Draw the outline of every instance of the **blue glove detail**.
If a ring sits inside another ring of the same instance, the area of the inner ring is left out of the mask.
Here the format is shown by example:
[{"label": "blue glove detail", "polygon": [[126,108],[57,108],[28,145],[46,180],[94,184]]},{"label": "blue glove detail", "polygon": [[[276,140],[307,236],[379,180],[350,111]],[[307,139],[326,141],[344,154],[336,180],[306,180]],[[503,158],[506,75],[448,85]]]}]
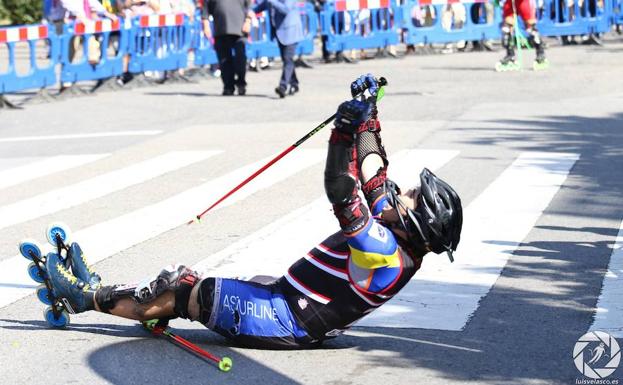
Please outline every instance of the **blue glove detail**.
[{"label": "blue glove detail", "polygon": [[369,90],[369,92],[372,96],[376,96],[379,89],[379,84],[372,74],[368,73],[368,74],[360,76],[358,79],[351,83],[351,95],[354,97],[362,93],[366,90]]},{"label": "blue glove detail", "polygon": [[338,131],[349,134],[353,134],[357,132],[359,126],[370,118],[372,111],[372,105],[365,101],[355,100],[351,100],[342,103],[338,108],[335,120],[335,126]]}]

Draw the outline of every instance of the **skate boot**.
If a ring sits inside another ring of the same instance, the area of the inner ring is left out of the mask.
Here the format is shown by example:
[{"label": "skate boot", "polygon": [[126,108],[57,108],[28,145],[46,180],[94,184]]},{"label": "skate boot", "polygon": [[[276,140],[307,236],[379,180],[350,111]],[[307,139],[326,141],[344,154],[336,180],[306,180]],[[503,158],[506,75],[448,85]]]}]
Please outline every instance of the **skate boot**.
[{"label": "skate boot", "polygon": [[506,56],[497,63],[495,67],[496,71],[501,72],[512,71],[516,71],[520,69],[520,65],[516,60],[516,58],[513,52],[509,50]]},{"label": "skate boot", "polygon": [[546,58],[543,50],[537,50],[537,52],[535,60],[533,63],[533,69],[536,71],[543,70],[549,68],[549,62]]},{"label": "skate boot", "polygon": [[88,264],[79,244],[74,241],[67,250],[67,258],[70,262],[72,273],[79,279],[87,283],[95,291],[101,284],[101,277]]},{"label": "skate boot", "polygon": [[48,297],[53,304],[61,308],[65,309],[70,313],[74,314],[94,309],[94,295],[95,291],[89,286],[89,284],[73,275],[65,266],[65,265],[57,253],[48,253],[46,260],[46,271],[52,292],[48,293]]},{"label": "skate boot", "polygon": [[502,28],[502,45],[506,50],[506,56],[498,62],[495,66],[496,71],[500,72],[511,71],[520,69],[520,64],[516,61],[513,43],[512,33],[513,29],[512,25],[508,24],[504,24]]},{"label": "skate boot", "polygon": [[536,52],[536,57],[533,63],[533,68],[535,71],[545,69],[549,67],[549,63],[545,57],[544,44],[538,31],[536,26],[529,26],[526,30],[528,34],[528,40],[533,47],[535,48]]}]

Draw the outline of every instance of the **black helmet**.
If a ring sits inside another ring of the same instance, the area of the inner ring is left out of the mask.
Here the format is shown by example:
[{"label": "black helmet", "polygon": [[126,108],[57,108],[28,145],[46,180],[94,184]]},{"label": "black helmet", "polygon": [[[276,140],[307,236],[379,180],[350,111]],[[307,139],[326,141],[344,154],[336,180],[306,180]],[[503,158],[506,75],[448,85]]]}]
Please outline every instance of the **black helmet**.
[{"label": "black helmet", "polygon": [[436,176],[425,167],[420,174],[420,192],[417,199],[417,206],[415,210],[408,208],[399,198],[400,190],[396,184],[388,179],[386,183],[389,204],[398,210],[399,206],[408,214],[404,217],[399,215],[400,221],[403,229],[407,234],[412,247],[418,250],[432,251],[438,254],[448,252],[449,259],[453,261],[452,254],[456,249],[459,242],[462,225],[462,205],[459,197],[452,187]]}]

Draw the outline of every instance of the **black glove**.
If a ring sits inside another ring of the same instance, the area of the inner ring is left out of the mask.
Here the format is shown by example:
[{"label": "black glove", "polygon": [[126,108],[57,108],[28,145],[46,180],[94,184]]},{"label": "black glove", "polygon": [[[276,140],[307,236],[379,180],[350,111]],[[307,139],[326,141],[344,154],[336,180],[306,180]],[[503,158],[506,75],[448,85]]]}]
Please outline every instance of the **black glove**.
[{"label": "black glove", "polygon": [[360,125],[370,119],[372,111],[372,104],[365,101],[355,100],[345,101],[338,108],[335,120],[335,126],[338,131],[343,133],[350,134],[356,133]]}]

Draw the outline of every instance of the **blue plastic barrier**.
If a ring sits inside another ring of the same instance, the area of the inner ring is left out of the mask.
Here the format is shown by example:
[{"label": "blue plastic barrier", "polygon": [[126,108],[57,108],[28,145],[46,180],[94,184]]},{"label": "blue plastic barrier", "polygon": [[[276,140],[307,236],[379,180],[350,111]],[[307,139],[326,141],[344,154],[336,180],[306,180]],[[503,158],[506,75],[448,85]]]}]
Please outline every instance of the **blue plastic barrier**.
[{"label": "blue plastic barrier", "polygon": [[252,26],[249,36],[249,41],[246,45],[246,54],[248,59],[258,59],[262,57],[279,57],[280,53],[277,42],[272,36],[272,26],[267,12],[263,12],[257,16],[257,25]]},{"label": "blue plastic barrier", "polygon": [[612,17],[612,23],[615,24],[619,25],[623,25],[623,0],[613,0],[612,3],[611,11]]},{"label": "blue plastic barrier", "polygon": [[303,25],[304,35],[304,39],[297,46],[297,55],[311,55],[314,50],[314,40],[318,33],[318,14],[316,13],[313,5],[307,2],[300,4],[300,12]]},{"label": "blue plastic barrier", "polygon": [[331,0],[326,3],[320,14],[321,34],[327,36],[326,49],[331,52],[355,49],[380,48],[399,43],[399,29],[402,24],[402,8],[395,5],[395,0],[376,0],[377,8],[371,8],[372,1],[360,0],[355,9],[351,9],[352,2],[343,0]]},{"label": "blue plastic barrier", "polygon": [[[428,1],[422,1],[408,0],[403,6],[403,25],[405,32],[405,43],[410,44],[448,43],[459,41],[479,41],[500,38],[501,13],[499,7],[486,7],[484,2],[459,3],[466,9],[465,21],[460,25],[455,24],[449,29],[442,26],[442,15],[446,10],[446,4],[432,4]],[[423,19],[416,17],[416,15],[428,12],[434,12],[431,25],[426,25]],[[487,23],[486,12],[494,12],[489,18],[490,22]],[[474,13],[478,17],[473,17]]]},{"label": "blue plastic barrier", "polygon": [[[118,76],[123,73],[123,57],[127,54],[129,38],[131,32],[130,25],[126,25],[122,20],[113,21],[109,20],[96,20],[92,24],[74,23],[64,25],[61,41],[61,62],[62,66],[61,77],[61,82],[74,82],[86,80],[98,80]],[[83,55],[80,61],[74,62],[71,53],[75,38],[80,38]],[[93,48],[89,42],[94,39],[99,42],[99,61],[95,64],[89,63],[88,58]],[[110,55],[108,49],[112,35],[116,35],[118,40],[115,54]]]},{"label": "blue plastic barrier", "polygon": [[[56,76],[55,67],[58,61],[60,50],[60,39],[49,25],[30,25],[0,29],[0,44],[6,44],[9,53],[8,67],[6,72],[0,72],[0,95],[7,93],[31,89],[40,89],[49,87],[56,84]],[[24,74],[19,74],[16,69],[15,50],[15,45],[19,42],[26,42],[29,47],[29,71]],[[47,40],[49,47],[49,62],[47,66],[41,67],[37,64],[37,58],[35,46],[38,40]]]},{"label": "blue plastic barrier", "polygon": [[[246,46],[246,51],[248,59],[257,59],[261,57],[279,57],[280,53],[276,39],[272,37],[272,28],[269,17],[267,12],[263,12],[258,18],[258,25],[253,27],[250,33],[250,41]],[[304,39],[298,43],[296,53],[298,55],[308,55],[313,53],[314,47],[314,39],[318,31],[318,18],[313,6],[308,3],[299,3],[301,19],[302,19],[304,34]]]},{"label": "blue plastic barrier", "polygon": [[612,21],[612,0],[603,0],[601,7],[598,0],[575,0],[567,7],[567,0],[545,0],[543,9],[537,25],[542,35],[547,36],[581,35],[595,33],[603,33],[610,30]]},{"label": "blue plastic barrier", "polygon": [[146,71],[165,71],[186,68],[188,63],[188,53],[191,44],[190,33],[191,26],[187,17],[181,14],[170,14],[166,15],[153,15],[136,17],[133,21],[132,33],[129,45],[130,59],[129,70],[133,73],[140,73]]},{"label": "blue plastic barrier", "polygon": [[197,12],[191,31],[191,46],[194,51],[194,65],[200,67],[207,66],[213,64],[218,63],[218,58],[215,50],[210,40],[206,38],[203,32],[203,21],[200,14]]}]

